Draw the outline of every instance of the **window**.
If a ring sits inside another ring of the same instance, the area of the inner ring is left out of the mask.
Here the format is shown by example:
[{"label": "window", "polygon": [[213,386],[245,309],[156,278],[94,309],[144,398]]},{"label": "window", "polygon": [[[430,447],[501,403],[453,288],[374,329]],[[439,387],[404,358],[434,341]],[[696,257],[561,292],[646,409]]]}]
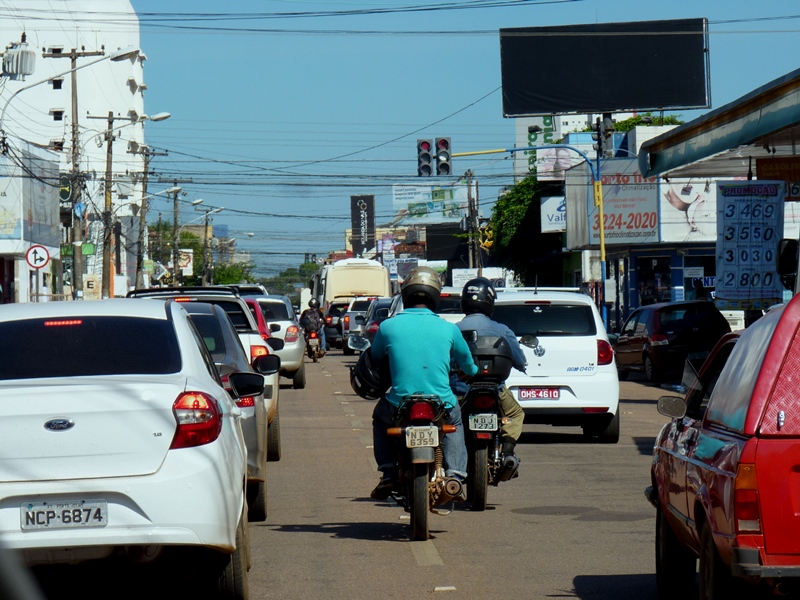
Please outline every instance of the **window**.
[{"label": "window", "polygon": [[63,151],[64,147],[64,141],[63,139],[61,140],[51,140],[49,146],[49,148],[53,150],[58,152]]},{"label": "window", "polygon": [[207,348],[216,362],[220,362],[224,359],[226,351],[223,334],[218,320],[215,315],[193,314],[190,317],[201,336]]},{"label": "window", "polygon": [[63,79],[55,79],[51,80],[53,90],[61,90],[63,86]]},{"label": "window", "polygon": [[525,335],[568,336],[594,336],[597,332],[594,315],[590,306],[581,304],[577,305],[557,304],[539,304],[535,305],[496,305],[493,319],[508,326],[519,338]]},{"label": "window", "polygon": [[53,115],[53,120],[56,121],[61,121],[63,120],[64,112],[62,109],[53,109],[49,112]]},{"label": "window", "polygon": [[289,312],[285,304],[281,302],[259,302],[264,318],[267,320],[290,320]]},{"label": "window", "polygon": [[[708,367],[698,381],[698,385],[688,393],[686,398],[687,404],[687,410],[686,414],[693,419],[698,420],[702,419],[706,411],[709,400],[715,388],[726,362],[734,347],[734,343],[728,343],[717,352],[714,356],[713,361]],[[687,361],[686,368],[693,369],[691,363]]]}]

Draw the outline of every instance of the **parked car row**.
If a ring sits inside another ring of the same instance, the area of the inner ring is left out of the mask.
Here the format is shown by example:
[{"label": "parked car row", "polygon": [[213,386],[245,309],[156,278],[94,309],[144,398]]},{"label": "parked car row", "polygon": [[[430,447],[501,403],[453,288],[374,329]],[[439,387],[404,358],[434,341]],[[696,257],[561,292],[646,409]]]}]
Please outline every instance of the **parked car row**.
[{"label": "parked car row", "polygon": [[0,427],[5,449],[0,459],[0,533],[6,547],[17,550],[29,565],[63,562],[74,563],[114,556],[147,563],[186,554],[183,576],[204,591],[215,587],[222,597],[247,599],[249,487],[253,474],[248,443],[248,405],[265,396],[266,379],[278,371],[280,359],[268,353],[248,354],[227,313],[212,304],[154,297],[148,300],[129,299],[95,302],[60,302],[4,305],[0,311],[0,337],[20,342],[0,346],[0,402],[4,414]]}]

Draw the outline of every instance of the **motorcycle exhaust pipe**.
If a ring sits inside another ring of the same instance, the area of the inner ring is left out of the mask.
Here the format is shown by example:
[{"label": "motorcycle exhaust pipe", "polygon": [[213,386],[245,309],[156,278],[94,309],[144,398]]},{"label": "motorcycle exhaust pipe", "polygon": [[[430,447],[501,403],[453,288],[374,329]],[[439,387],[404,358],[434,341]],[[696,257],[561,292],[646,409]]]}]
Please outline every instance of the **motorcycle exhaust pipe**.
[{"label": "motorcycle exhaust pipe", "polygon": [[507,481],[513,478],[517,472],[520,464],[519,458],[515,455],[511,455],[505,457],[497,474],[497,481]]},{"label": "motorcycle exhaust pipe", "polygon": [[444,491],[447,495],[451,497],[455,497],[460,495],[462,491],[462,482],[455,478],[449,478],[445,480],[444,487]]}]

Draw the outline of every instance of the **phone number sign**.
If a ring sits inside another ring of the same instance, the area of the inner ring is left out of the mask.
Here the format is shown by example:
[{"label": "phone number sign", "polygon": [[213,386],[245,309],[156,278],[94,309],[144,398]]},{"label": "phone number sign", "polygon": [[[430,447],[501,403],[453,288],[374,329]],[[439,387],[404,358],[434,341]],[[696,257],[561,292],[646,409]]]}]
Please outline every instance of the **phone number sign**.
[{"label": "phone number sign", "polygon": [[716,305],[722,309],[766,309],[775,304],[782,302],[782,286],[776,270],[776,258],[779,242],[783,236],[785,191],[785,181],[736,181],[717,183],[717,255],[715,297]]}]

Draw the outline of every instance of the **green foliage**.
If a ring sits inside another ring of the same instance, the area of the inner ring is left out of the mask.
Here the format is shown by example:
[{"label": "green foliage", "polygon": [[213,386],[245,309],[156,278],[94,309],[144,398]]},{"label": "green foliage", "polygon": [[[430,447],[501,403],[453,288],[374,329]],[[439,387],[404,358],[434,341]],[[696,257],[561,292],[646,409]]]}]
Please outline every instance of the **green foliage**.
[{"label": "green foliage", "polygon": [[[614,131],[618,133],[625,133],[638,126],[680,125],[684,123],[680,115],[653,115],[649,111],[627,119],[616,121],[614,127]],[[593,131],[590,125],[581,131],[588,132]]]},{"label": "green foliage", "polygon": [[[319,265],[313,262],[302,263],[297,267],[288,268],[275,277],[268,278],[259,280],[271,293],[285,295],[291,299],[294,305],[299,303],[300,290],[304,287],[307,287],[311,277],[319,270]],[[296,287],[298,285],[302,286],[300,288]]]},{"label": "green foliage", "polygon": [[502,261],[514,258],[509,255],[511,243],[537,194],[538,182],[535,176],[530,176],[517,183],[500,197],[493,208],[491,220],[494,241],[493,252],[498,260]]},{"label": "green foliage", "polygon": [[249,263],[214,263],[213,283],[216,285],[231,285],[243,283],[253,283],[255,281],[251,274],[256,265]]}]

